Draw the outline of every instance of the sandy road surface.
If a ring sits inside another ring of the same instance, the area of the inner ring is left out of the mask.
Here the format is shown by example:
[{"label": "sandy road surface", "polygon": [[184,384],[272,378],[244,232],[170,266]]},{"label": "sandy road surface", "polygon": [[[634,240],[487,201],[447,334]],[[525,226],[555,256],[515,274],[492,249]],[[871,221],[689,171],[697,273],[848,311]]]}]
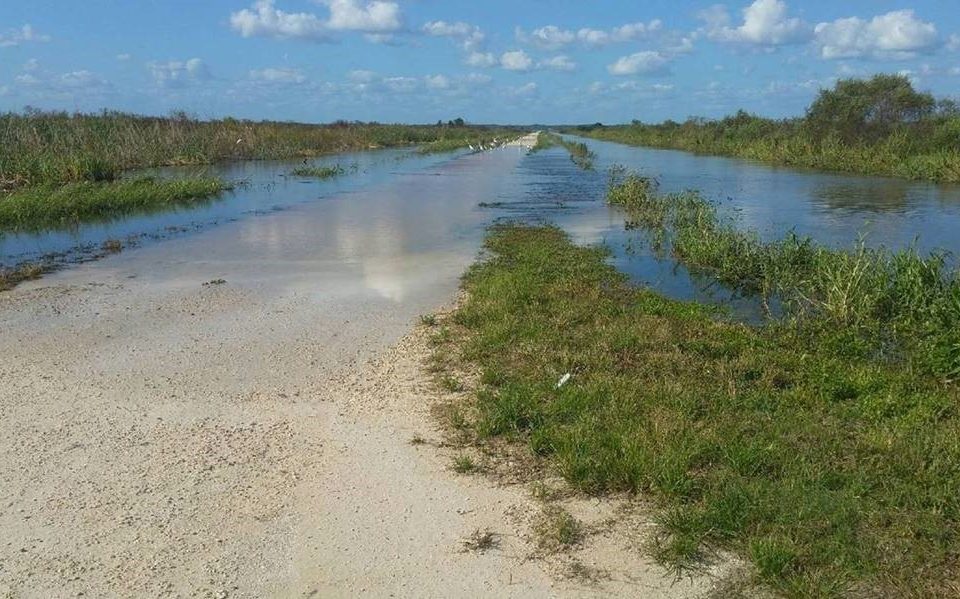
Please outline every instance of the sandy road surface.
[{"label": "sandy road surface", "polygon": [[[311,597],[593,596],[609,592],[646,597],[696,597],[709,587],[709,579],[676,583],[642,557],[628,536],[602,535],[582,549],[582,560],[605,567],[611,579],[594,584],[558,577],[558,564],[529,559],[528,522],[537,507],[523,487],[498,487],[483,478],[453,475],[445,451],[408,443],[415,433],[438,439],[428,407],[435,396],[419,364],[426,350],[420,334],[408,335],[418,315],[451,300],[458,275],[474,255],[475,240],[399,253],[396,247],[360,242],[360,260],[342,260],[342,244],[311,233],[331,219],[330,209],[318,206],[227,225],[206,233],[137,250],[54,275],[0,296],[0,597],[124,596]],[[481,554],[461,551],[461,539],[479,527],[500,533],[500,548]],[[586,512],[598,517],[605,508],[584,504]],[[225,284],[203,285],[214,278],[227,279]]]}]

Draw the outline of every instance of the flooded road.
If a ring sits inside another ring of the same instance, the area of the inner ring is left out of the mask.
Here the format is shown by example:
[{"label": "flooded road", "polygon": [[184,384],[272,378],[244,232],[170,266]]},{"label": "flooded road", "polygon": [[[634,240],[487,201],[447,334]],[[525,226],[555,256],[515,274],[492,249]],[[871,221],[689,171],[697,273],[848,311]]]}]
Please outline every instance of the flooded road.
[{"label": "flooded road", "polygon": [[[598,152],[597,171],[579,171],[561,148],[530,155],[521,146],[471,155],[395,158],[388,152],[357,156],[371,163],[337,180],[317,181],[280,177],[292,163],[249,163],[211,168],[212,174],[249,181],[232,195],[198,210],[151,215],[46,235],[2,239],[5,258],[61,251],[120,235],[160,233],[134,250],[64,269],[0,295],[0,531],[0,595],[27,596],[412,596],[573,597],[607,595],[676,598],[702,596],[714,581],[697,576],[679,582],[641,553],[622,550],[640,540],[601,536],[577,555],[610,574],[601,587],[554,576],[524,556],[534,551],[526,528],[539,506],[521,487],[497,487],[450,473],[451,450],[410,444],[413,437],[441,440],[430,410],[436,392],[422,366],[430,351],[423,333],[406,336],[419,317],[453,301],[460,275],[475,258],[487,224],[498,218],[558,222],[583,242],[607,242],[617,264],[635,279],[678,297],[705,297],[724,302],[723,292],[646,252],[624,228],[622,213],[603,204],[607,167],[618,162],[661,177],[665,189],[693,186],[698,176],[707,195],[743,193],[733,205],[768,236],[793,226],[834,243],[849,243],[868,221],[872,242],[908,243],[917,232],[932,232],[923,244],[958,249],[950,231],[958,223],[957,190],[889,181],[776,171],[738,162],[698,175],[697,165],[716,160],[588,142]],[[836,205],[821,198],[842,181],[866,198],[886,185],[906,190],[898,200]],[[462,552],[462,538],[484,528],[503,534],[501,550],[479,555]],[[783,191],[772,206],[759,191],[765,177]],[[162,234],[162,230],[198,222],[190,231]]]}]

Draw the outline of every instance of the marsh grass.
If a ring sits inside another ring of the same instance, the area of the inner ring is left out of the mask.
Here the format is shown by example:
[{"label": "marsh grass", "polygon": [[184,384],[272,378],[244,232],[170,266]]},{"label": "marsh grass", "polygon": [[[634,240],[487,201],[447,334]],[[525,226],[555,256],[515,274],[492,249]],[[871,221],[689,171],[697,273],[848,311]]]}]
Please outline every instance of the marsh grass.
[{"label": "marsh grass", "polygon": [[631,224],[649,230],[659,245],[668,244],[670,252],[685,265],[705,273],[740,292],[760,296],[766,303],[776,298],[795,327],[806,332],[825,333],[825,339],[852,352],[888,361],[906,361],[913,367],[949,381],[960,377],[960,279],[956,270],[949,269],[945,253],[934,253],[924,256],[911,249],[898,252],[868,247],[862,240],[851,249],[832,249],[791,233],[779,240],[764,242],[754,233],[741,230],[733,219],[724,216],[719,207],[693,192],[663,195],[656,193],[656,183],[635,173],[614,172],[607,201],[625,207]]},{"label": "marsh grass", "polygon": [[327,179],[337,177],[346,173],[346,169],[337,163],[336,165],[330,166],[310,166],[306,165],[298,167],[291,171],[291,174],[295,176],[322,179]]},{"label": "marsh grass", "polygon": [[0,231],[33,231],[48,228],[70,227],[84,221],[109,219],[121,215],[135,212],[167,209],[187,205],[212,198],[229,188],[222,180],[214,178],[198,178],[175,180],[162,180],[144,177],[135,179],[106,182],[91,182],[73,183],[61,186],[37,186],[20,189],[4,196],[0,196]]},{"label": "marsh grass", "polygon": [[585,143],[568,141],[555,133],[541,132],[538,136],[537,142],[530,151],[535,152],[558,146],[561,146],[567,150],[573,162],[579,167],[584,170],[592,170],[596,158],[596,154],[590,150]]},{"label": "marsh grass", "polygon": [[0,190],[37,185],[116,180],[127,169],[169,165],[206,164],[226,160],[246,160],[304,158],[354,150],[427,144],[439,140],[455,141],[491,137],[508,130],[483,127],[436,125],[401,125],[342,122],[323,124],[239,120],[231,118],[203,121],[179,113],[168,117],[152,117],[106,111],[94,114],[31,111],[22,114],[0,113]]},{"label": "marsh grass", "polygon": [[[635,288],[607,262],[604,249],[576,246],[558,228],[503,225],[490,230],[483,259],[463,279],[467,298],[452,318],[457,328],[451,335],[467,361],[480,368],[483,384],[459,422],[475,441],[522,442],[578,491],[593,494],[616,492],[644,493],[658,505],[659,556],[679,569],[720,548],[736,551],[755,564],[757,578],[788,596],[842,596],[854,591],[867,596],[950,596],[958,589],[960,541],[960,419],[957,388],[903,360],[869,351],[848,326],[798,327],[776,321],[760,328],[720,320],[714,308],[667,299],[649,290]],[[561,546],[577,535],[558,532],[543,535]],[[556,379],[564,371],[577,375],[557,390]],[[856,251],[839,260],[857,262]],[[571,528],[552,524],[545,531]]]}]

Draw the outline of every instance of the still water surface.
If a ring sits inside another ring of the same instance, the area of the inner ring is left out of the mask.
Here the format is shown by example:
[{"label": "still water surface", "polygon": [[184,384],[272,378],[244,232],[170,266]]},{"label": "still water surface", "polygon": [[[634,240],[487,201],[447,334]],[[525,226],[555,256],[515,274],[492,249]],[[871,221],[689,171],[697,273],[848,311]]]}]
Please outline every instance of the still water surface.
[{"label": "still water surface", "polygon": [[418,293],[440,271],[449,283],[480,247],[485,226],[499,218],[555,223],[569,231],[578,242],[608,244],[614,264],[639,284],[648,285],[674,297],[728,304],[736,315],[751,319],[756,306],[646,250],[639,231],[625,231],[622,211],[603,202],[609,168],[617,163],[658,178],[664,192],[695,188],[737,214],[743,225],[770,239],[791,230],[835,246],[846,246],[864,236],[868,244],[899,248],[914,245],[923,252],[938,249],[960,253],[960,187],[775,168],[745,161],[587,141],[597,155],[595,171],[581,171],[560,147],[529,155],[518,146],[480,154],[419,155],[407,149],[343,154],[315,162],[346,166],[347,175],[324,181],[287,176],[299,161],[245,162],[204,167],[153,170],[162,177],[202,172],[243,183],[222,199],[191,209],[137,216],[38,235],[0,236],[0,265],[11,265],[50,254],[62,254],[66,260],[81,258],[108,239],[138,236],[150,260],[162,260],[165,247],[192,246],[197,260],[243,260],[250,264],[251,278],[269,279],[274,273],[302,270],[304,277],[336,277],[337,268],[314,269],[318,263],[355,270],[370,292],[390,301],[403,302]]}]

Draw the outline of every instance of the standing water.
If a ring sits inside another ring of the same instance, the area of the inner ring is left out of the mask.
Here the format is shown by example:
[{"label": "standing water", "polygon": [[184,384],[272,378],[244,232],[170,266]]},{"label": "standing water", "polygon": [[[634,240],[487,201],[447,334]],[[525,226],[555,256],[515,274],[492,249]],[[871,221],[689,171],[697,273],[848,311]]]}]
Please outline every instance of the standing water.
[{"label": "standing water", "polygon": [[[0,236],[0,265],[11,265],[48,255],[79,256],[109,239],[137,236],[149,247],[108,260],[101,268],[125,268],[138,263],[137,276],[216,277],[217,263],[243,264],[242,275],[250,281],[299,287],[317,292],[360,292],[393,303],[412,301],[426,308],[454,287],[459,274],[477,253],[486,226],[498,218],[557,223],[583,243],[605,243],[611,248],[614,264],[638,283],[651,286],[672,297],[728,304],[746,318],[756,307],[643,246],[641,233],[625,230],[623,211],[604,202],[609,167],[619,164],[657,178],[663,191],[698,190],[737,214],[741,224],[771,239],[791,230],[834,246],[848,246],[863,236],[869,245],[960,251],[960,187],[776,168],[736,159],[709,157],[587,140],[597,157],[594,170],[580,170],[559,147],[531,154],[516,146],[488,152],[423,156],[396,150],[356,153],[329,157],[316,163],[344,166],[345,175],[322,181],[288,175],[300,162],[245,162],[203,167],[203,173],[242,183],[223,198],[191,209],[137,216],[45,234]],[[160,176],[196,174],[197,168],[172,168],[153,171]],[[190,259],[183,259],[183,245],[191,247]]]}]

